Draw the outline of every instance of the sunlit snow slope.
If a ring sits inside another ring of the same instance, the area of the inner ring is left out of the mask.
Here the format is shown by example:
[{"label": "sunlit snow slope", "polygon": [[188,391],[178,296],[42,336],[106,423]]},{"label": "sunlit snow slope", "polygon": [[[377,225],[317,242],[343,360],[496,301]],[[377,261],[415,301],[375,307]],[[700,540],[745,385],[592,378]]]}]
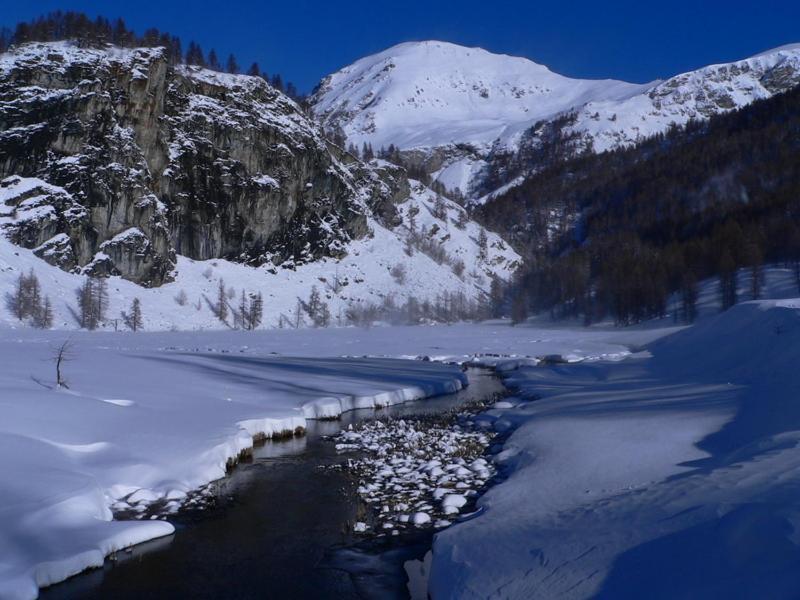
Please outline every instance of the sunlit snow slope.
[{"label": "sunlit snow slope", "polygon": [[454,143],[489,144],[515,126],[527,125],[588,101],[617,100],[628,97],[641,90],[641,86],[612,80],[591,81],[567,78],[525,58],[494,54],[479,48],[468,48],[441,41],[427,41],[400,44],[375,55],[366,57],[326,78],[314,98],[315,111],[326,123],[340,125],[349,140],[357,144],[369,141],[375,149],[392,144],[402,149],[439,146]]},{"label": "sunlit snow slope", "polygon": [[[572,148],[599,152],[633,144],[671,126],[729,111],[784,91],[800,83],[800,45],[783,46],[737,62],[709,66],[661,81],[640,85],[611,80],[583,80],[567,78],[525,58],[493,54],[479,48],[467,48],[444,42],[431,41],[402,44],[358,61],[324,79],[313,99],[314,111],[327,129],[340,130],[353,144],[371,143],[375,151],[392,144],[402,150],[424,150],[424,163],[431,173],[449,189],[459,188],[468,195],[479,187],[491,156],[540,146],[544,129],[533,125],[569,116],[555,128],[576,136]],[[470,151],[455,146],[459,144],[471,145]]]}]

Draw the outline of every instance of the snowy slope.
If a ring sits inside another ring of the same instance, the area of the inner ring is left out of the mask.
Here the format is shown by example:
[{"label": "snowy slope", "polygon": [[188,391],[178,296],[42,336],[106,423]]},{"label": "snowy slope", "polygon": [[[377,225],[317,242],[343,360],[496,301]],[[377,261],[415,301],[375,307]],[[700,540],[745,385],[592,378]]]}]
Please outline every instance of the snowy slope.
[{"label": "snowy slope", "polygon": [[513,409],[492,411],[485,419],[500,428],[518,425],[498,459],[510,477],[480,499],[481,515],[436,535],[430,592],[433,598],[483,598],[497,596],[517,598],[719,598],[795,598],[800,590],[800,545],[796,534],[800,517],[800,412],[796,401],[800,388],[796,367],[800,345],[800,313],[798,300],[747,302],[702,323],[651,343],[645,351],[622,362],[550,367],[507,366],[507,384],[517,391]]},{"label": "snowy slope", "polygon": [[595,151],[599,152],[635,143],[641,139],[664,131],[672,124],[682,125],[693,119],[702,120],[714,115],[745,106],[756,100],[767,98],[800,84],[800,43],[774,49],[743,60],[725,64],[713,65],[673,77],[653,86],[642,93],[625,99],[613,101],[593,100],[579,108],[576,123],[570,128],[583,135]]},{"label": "snowy slope", "polygon": [[[105,329],[123,328],[119,313],[128,311],[133,297],[141,299],[145,330],[196,329],[224,329],[228,327],[215,317],[207,300],[215,302],[220,279],[235,292],[229,303],[235,307],[242,291],[264,294],[264,328],[279,327],[281,319],[294,322],[297,298],[308,299],[313,285],[318,288],[331,311],[333,325],[347,325],[345,313],[350,306],[382,305],[389,297],[400,306],[410,298],[434,302],[445,294],[463,294],[468,301],[476,301],[488,292],[493,275],[507,281],[519,265],[519,256],[497,235],[487,231],[487,256],[482,260],[478,243],[482,227],[469,220],[461,230],[455,223],[463,209],[443,198],[447,214],[444,220],[433,215],[436,195],[418,182],[412,182],[410,198],[396,206],[403,221],[393,229],[389,229],[373,218],[368,221],[372,234],[347,244],[344,258],[325,258],[289,269],[265,265],[253,267],[220,259],[197,261],[178,255],[174,281],[155,288],[144,288],[119,277],[109,278],[111,301]],[[43,261],[31,251],[12,244],[0,235],[0,290],[4,295],[11,292],[19,275],[32,269],[42,283],[43,293],[51,297],[55,314],[54,328],[77,328],[72,313],[76,306],[75,291],[84,279],[81,275],[66,272]],[[418,211],[415,219],[417,232],[422,231],[445,251],[451,263],[439,263],[420,250],[407,254],[412,206]],[[0,229],[8,221],[19,222],[29,218],[29,212],[52,211],[52,207],[37,206],[37,197],[32,197],[19,210],[0,212]],[[0,326],[21,327],[4,302],[0,308]],[[22,178],[15,185],[29,190],[42,183]],[[402,264],[406,274],[402,281],[392,275],[392,268]],[[460,261],[465,265],[463,273],[457,275],[452,265]],[[184,291],[188,301],[182,306],[175,299]],[[310,320],[304,315],[303,326],[310,326]]]},{"label": "snowy slope", "polygon": [[[105,328],[115,328],[135,296],[142,301],[146,329],[227,327],[213,317],[207,300],[214,300],[220,279],[237,296],[229,301],[235,307],[242,292],[264,294],[266,328],[293,321],[298,298],[307,300],[315,284],[328,304],[335,324],[342,324],[347,308],[458,297],[472,303],[486,295],[493,277],[509,280],[521,258],[497,236],[489,234],[486,252],[478,248],[481,228],[467,219],[463,209],[444,199],[438,203],[432,191],[408,179],[404,169],[380,162],[362,163],[325,139],[319,126],[291,100],[258,77],[220,73],[194,66],[168,64],[163,48],[88,48],[68,41],[22,44],[0,55],[0,239],[0,300],[5,298],[22,272],[35,271],[54,304],[56,328],[73,327],[74,292],[82,276],[111,277],[112,301]],[[0,323],[16,324],[2,302]],[[424,237],[428,248],[413,248],[409,237]],[[411,209],[419,211],[412,234]]]},{"label": "snowy slope", "polygon": [[612,99],[631,96],[640,86],[612,80],[598,81],[569,79],[525,58],[493,54],[479,48],[468,48],[441,41],[426,41],[400,44],[375,55],[364,58],[325,79],[314,98],[314,111],[327,124],[340,124],[349,140],[359,145],[366,140],[376,148],[393,144],[399,148],[434,147],[455,143],[490,144],[511,126],[536,121],[591,100]]},{"label": "snowy slope", "polygon": [[[683,124],[692,119],[703,119],[778,93],[800,83],[800,45],[784,46],[735,63],[710,66],[651,84],[638,85],[611,80],[592,81],[566,78],[526,59],[494,54],[478,48],[466,48],[445,42],[429,41],[402,44],[362,59],[324,79],[313,99],[314,111],[326,128],[340,129],[351,143],[371,143],[375,150],[393,144],[403,150],[424,149],[429,153],[424,163],[431,173],[449,188],[468,193],[480,182],[480,173],[494,157],[517,151],[521,143],[533,146],[543,143],[532,128],[538,121],[550,121],[568,114],[572,117],[564,132],[577,134],[576,148],[600,152],[632,143],[667,129],[672,123]],[[455,144],[470,144],[473,151],[466,153]]]}]

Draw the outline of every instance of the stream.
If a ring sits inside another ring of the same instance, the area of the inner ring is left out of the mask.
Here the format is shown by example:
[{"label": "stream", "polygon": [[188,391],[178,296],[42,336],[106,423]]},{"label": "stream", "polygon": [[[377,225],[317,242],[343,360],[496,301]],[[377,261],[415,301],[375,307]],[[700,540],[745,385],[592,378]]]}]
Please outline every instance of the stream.
[{"label": "stream", "polygon": [[309,421],[306,435],[286,440],[270,441],[254,450],[253,460],[237,466],[227,478],[215,483],[212,508],[182,510],[168,519],[177,527],[174,535],[142,544],[105,561],[103,568],[87,571],[60,584],[41,590],[41,598],[48,600],[83,598],[123,599],[160,598],[393,598],[425,597],[425,557],[430,547],[433,530],[422,531],[415,539],[366,541],[352,532],[360,505],[355,477],[343,470],[327,468],[344,460],[328,437],[367,419],[441,413],[503,392],[502,384],[489,370],[469,369],[470,386],[457,393],[383,408],[349,411],[334,421]]}]

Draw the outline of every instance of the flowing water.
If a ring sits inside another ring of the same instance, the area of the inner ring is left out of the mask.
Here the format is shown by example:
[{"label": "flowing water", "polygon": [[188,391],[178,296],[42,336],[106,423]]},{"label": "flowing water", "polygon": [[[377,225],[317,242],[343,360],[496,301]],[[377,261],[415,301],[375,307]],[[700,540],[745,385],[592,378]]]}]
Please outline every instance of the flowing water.
[{"label": "flowing water", "polygon": [[185,510],[169,518],[176,528],[174,535],[135,547],[131,552],[121,552],[101,568],[81,574],[63,583],[42,590],[41,598],[48,600],[83,598],[124,599],[163,598],[405,598],[422,585],[418,571],[425,568],[422,561],[413,566],[410,587],[402,564],[412,558],[422,559],[430,547],[431,531],[420,535],[417,540],[388,541],[368,552],[351,530],[360,506],[352,477],[341,470],[324,468],[344,460],[327,437],[367,418],[441,413],[502,392],[502,384],[486,370],[469,369],[470,386],[457,393],[376,410],[350,411],[336,421],[310,421],[305,436],[267,443],[255,450],[252,462],[241,464],[225,479],[216,483],[214,508],[203,510]]}]

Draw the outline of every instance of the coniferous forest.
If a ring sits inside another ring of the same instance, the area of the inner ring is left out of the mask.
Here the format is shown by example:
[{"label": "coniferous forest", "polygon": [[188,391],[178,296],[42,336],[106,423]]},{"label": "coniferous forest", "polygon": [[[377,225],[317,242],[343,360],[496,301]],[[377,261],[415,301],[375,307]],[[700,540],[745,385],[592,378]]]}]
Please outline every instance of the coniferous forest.
[{"label": "coniferous forest", "polygon": [[274,87],[298,102],[304,100],[293,83],[285,80],[279,72],[270,75],[255,62],[246,69],[242,69],[234,54],[221,55],[213,48],[206,53],[198,42],[192,40],[185,46],[179,37],[153,27],[147,29],[140,35],[128,27],[122,18],[110,19],[101,15],[93,19],[81,12],[71,11],[54,11],[29,21],[19,23],[12,29],[0,27],[0,53],[10,46],[33,42],[45,42],[65,40],[73,40],[88,47],[102,47],[107,44],[123,47],[164,47],[167,51],[167,56],[171,65],[183,63],[231,73],[243,73],[264,78]]},{"label": "coniferous forest", "polygon": [[[638,146],[597,155],[586,153],[565,162],[556,162],[477,211],[480,221],[503,234],[531,259],[512,292],[521,312],[549,310],[557,317],[581,317],[588,323],[609,316],[622,325],[666,314],[668,294],[677,293],[680,299],[679,314],[686,322],[693,319],[700,279],[719,277],[722,308],[760,295],[760,269],[765,262],[792,264],[800,284],[800,89],[796,89],[702,123],[694,122],[650,139]],[[755,276],[748,298],[736,298],[736,271],[742,268],[750,268]]]}]

